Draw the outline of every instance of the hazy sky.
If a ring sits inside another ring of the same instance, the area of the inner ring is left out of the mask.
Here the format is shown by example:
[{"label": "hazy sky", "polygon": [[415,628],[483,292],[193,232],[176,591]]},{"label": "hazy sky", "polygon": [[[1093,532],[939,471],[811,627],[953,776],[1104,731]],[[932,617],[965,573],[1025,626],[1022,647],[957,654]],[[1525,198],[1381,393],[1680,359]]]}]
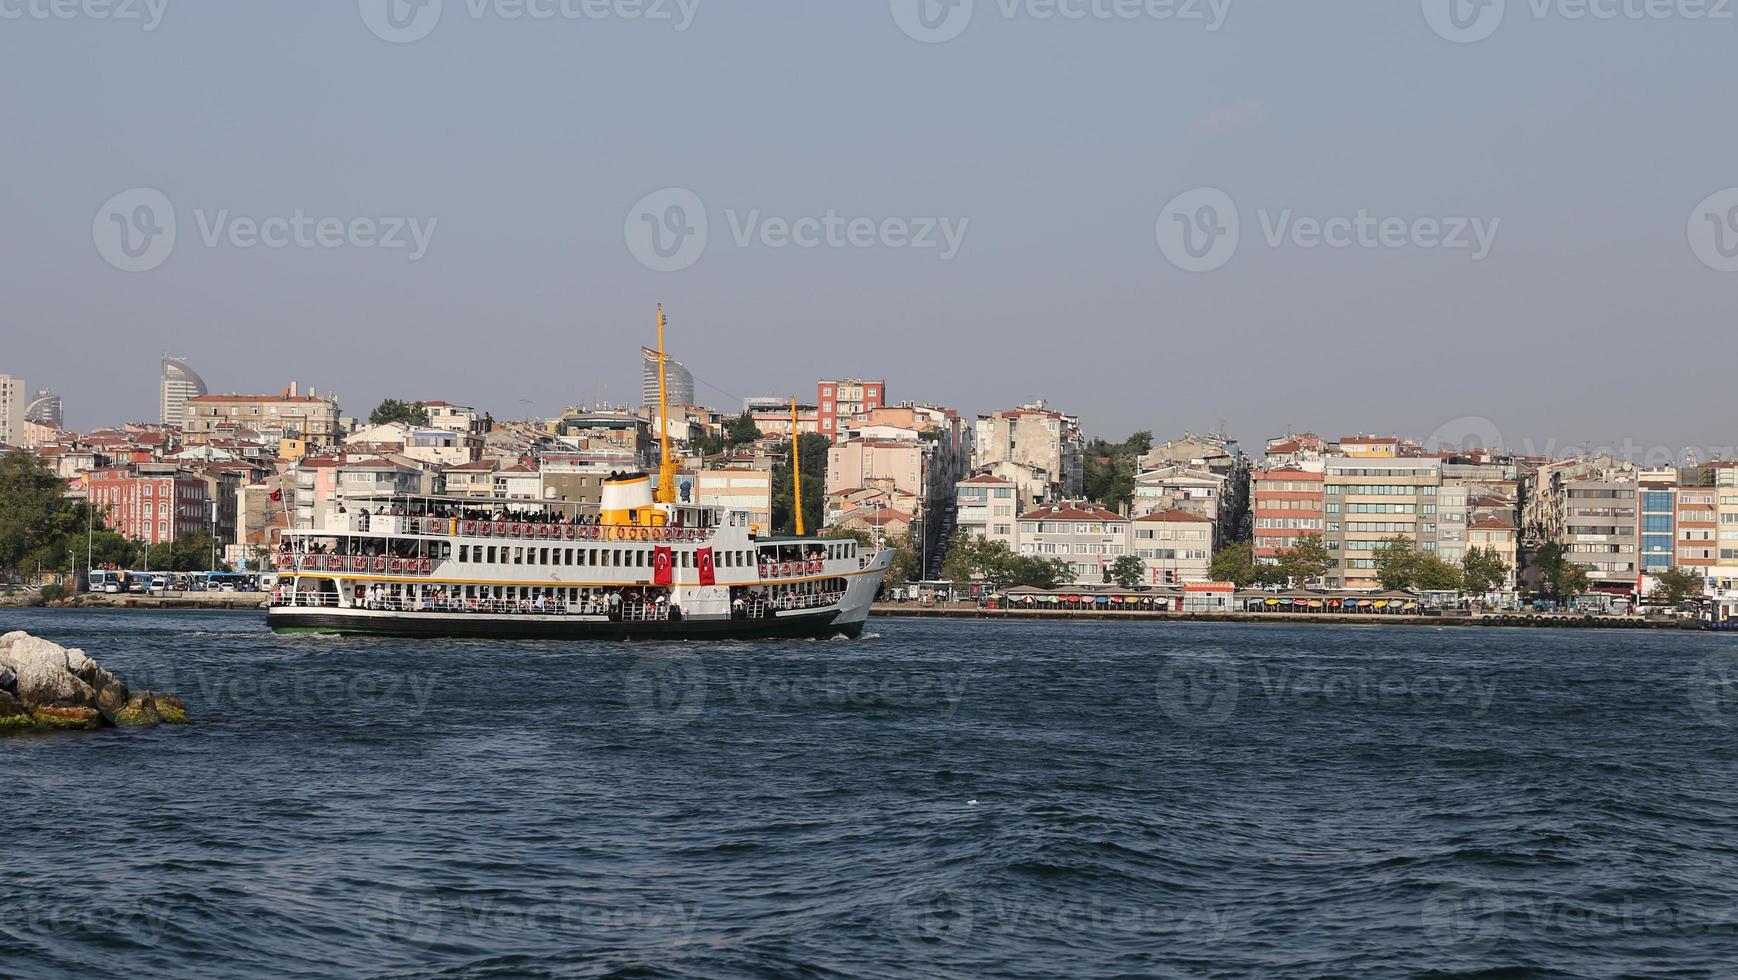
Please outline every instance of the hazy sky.
[{"label": "hazy sky", "polygon": [[159,354],[185,354],[215,390],[276,390],[294,379],[337,391],[352,414],[389,395],[470,403],[504,416],[637,396],[639,355],[661,300],[672,313],[671,349],[700,377],[702,398],[812,391],[818,376],[887,377],[890,398],[947,402],[974,414],[1044,396],[1101,435],[1227,427],[1251,445],[1292,425],[1331,435],[1377,429],[1418,437],[1492,418],[1510,440],[1724,446],[1738,441],[1732,410],[1738,191],[1738,142],[1728,111],[1738,1],[1591,0],[1611,17],[1576,17],[1588,0],[1512,0],[1479,10],[1470,0],[957,0],[477,0],[9,0],[0,0],[0,74],[5,180],[0,182],[0,370],[62,391],[72,427],[155,416]]}]

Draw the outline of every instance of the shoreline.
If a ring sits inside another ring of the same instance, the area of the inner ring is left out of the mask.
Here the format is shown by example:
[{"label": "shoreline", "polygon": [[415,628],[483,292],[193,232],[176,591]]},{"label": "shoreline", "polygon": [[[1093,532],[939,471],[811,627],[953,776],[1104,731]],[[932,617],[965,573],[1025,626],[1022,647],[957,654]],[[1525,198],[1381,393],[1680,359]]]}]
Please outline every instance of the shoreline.
[{"label": "shoreline", "polygon": [[871,616],[918,619],[1017,620],[1223,623],[1293,625],[1348,625],[1456,628],[1485,627],[1628,630],[1679,630],[1689,632],[1714,632],[1698,621],[1581,615],[1511,613],[1439,616],[1375,614],[1369,615],[1229,612],[1213,613],[1191,613],[1167,611],[1008,609],[990,609],[967,605],[922,606],[878,603],[871,608]]},{"label": "shoreline", "polygon": [[117,597],[84,595],[75,599],[43,604],[0,603],[0,609],[41,609],[61,611],[78,610],[140,609],[164,610],[262,611],[266,597],[248,593],[228,593],[221,598],[215,597],[151,596],[131,595]]},{"label": "shoreline", "polygon": [[[1377,614],[1367,615],[1244,612],[1190,613],[1171,611],[992,609],[966,605],[923,606],[899,603],[875,603],[869,615],[906,619],[1065,621],[1098,622],[1183,622],[1192,623],[1418,627],[1637,630],[1670,630],[1692,632],[1715,632],[1699,621],[1582,615],[1512,613],[1438,616]],[[72,603],[42,605],[0,604],[0,610],[33,608],[57,611],[98,610],[207,611],[262,611],[263,597],[231,594],[221,597],[86,596]]]}]

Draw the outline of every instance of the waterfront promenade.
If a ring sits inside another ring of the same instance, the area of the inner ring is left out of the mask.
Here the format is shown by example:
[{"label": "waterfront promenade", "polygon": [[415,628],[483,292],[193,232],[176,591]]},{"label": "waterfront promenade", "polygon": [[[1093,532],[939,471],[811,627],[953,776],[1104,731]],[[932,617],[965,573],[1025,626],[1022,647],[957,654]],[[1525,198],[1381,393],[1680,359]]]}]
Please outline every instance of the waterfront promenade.
[{"label": "waterfront promenade", "polygon": [[1146,621],[1273,624],[1278,625],[1330,625],[1446,627],[1495,627],[1700,630],[1706,628],[1700,621],[1658,617],[1592,615],[1577,613],[1534,613],[1530,612],[1472,613],[1449,611],[1435,615],[1258,612],[1248,611],[1195,612],[1082,608],[991,608],[968,603],[919,604],[921,603],[876,603],[870,617],[999,620]]}]

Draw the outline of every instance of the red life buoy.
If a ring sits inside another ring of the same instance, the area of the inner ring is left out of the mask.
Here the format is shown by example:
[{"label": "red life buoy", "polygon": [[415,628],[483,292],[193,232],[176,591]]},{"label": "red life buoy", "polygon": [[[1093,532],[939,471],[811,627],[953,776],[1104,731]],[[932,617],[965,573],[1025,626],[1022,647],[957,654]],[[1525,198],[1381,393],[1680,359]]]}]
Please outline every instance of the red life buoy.
[{"label": "red life buoy", "polygon": [[571,541],[575,539],[576,531],[575,527],[569,524],[565,529],[565,539]]},{"label": "red life buoy", "polygon": [[303,569],[312,570],[317,567],[317,559],[312,556],[307,556],[303,558],[302,565]]},{"label": "red life buoy", "polygon": [[386,560],[382,557],[376,557],[373,561],[373,571],[378,573],[384,571],[386,567]]},{"label": "red life buoy", "polygon": [[425,558],[421,560],[420,571],[425,574],[433,572],[433,559]]},{"label": "red life buoy", "polygon": [[390,560],[389,567],[392,574],[401,574],[403,570],[403,560],[395,558]]},{"label": "red life buoy", "polygon": [[466,521],[463,525],[463,532],[467,535],[473,535],[476,530],[476,522],[472,521]]},{"label": "red life buoy", "polygon": [[342,559],[338,556],[329,556],[327,565],[329,570],[339,570],[342,566]]}]

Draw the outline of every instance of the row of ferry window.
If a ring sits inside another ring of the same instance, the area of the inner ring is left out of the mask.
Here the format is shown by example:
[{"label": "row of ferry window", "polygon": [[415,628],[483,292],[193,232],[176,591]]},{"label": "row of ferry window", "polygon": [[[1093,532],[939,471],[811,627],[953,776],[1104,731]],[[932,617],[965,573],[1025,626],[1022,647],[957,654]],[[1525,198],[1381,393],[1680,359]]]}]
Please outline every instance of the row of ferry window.
[{"label": "row of ferry window", "polygon": [[[459,563],[471,563],[560,566],[623,567],[650,568],[654,562],[654,550],[645,548],[588,548],[461,545],[457,549]],[[748,551],[719,551],[713,556],[717,568],[754,568],[753,553]],[[694,568],[697,555],[691,551],[678,551],[673,553],[675,567]]]}]

